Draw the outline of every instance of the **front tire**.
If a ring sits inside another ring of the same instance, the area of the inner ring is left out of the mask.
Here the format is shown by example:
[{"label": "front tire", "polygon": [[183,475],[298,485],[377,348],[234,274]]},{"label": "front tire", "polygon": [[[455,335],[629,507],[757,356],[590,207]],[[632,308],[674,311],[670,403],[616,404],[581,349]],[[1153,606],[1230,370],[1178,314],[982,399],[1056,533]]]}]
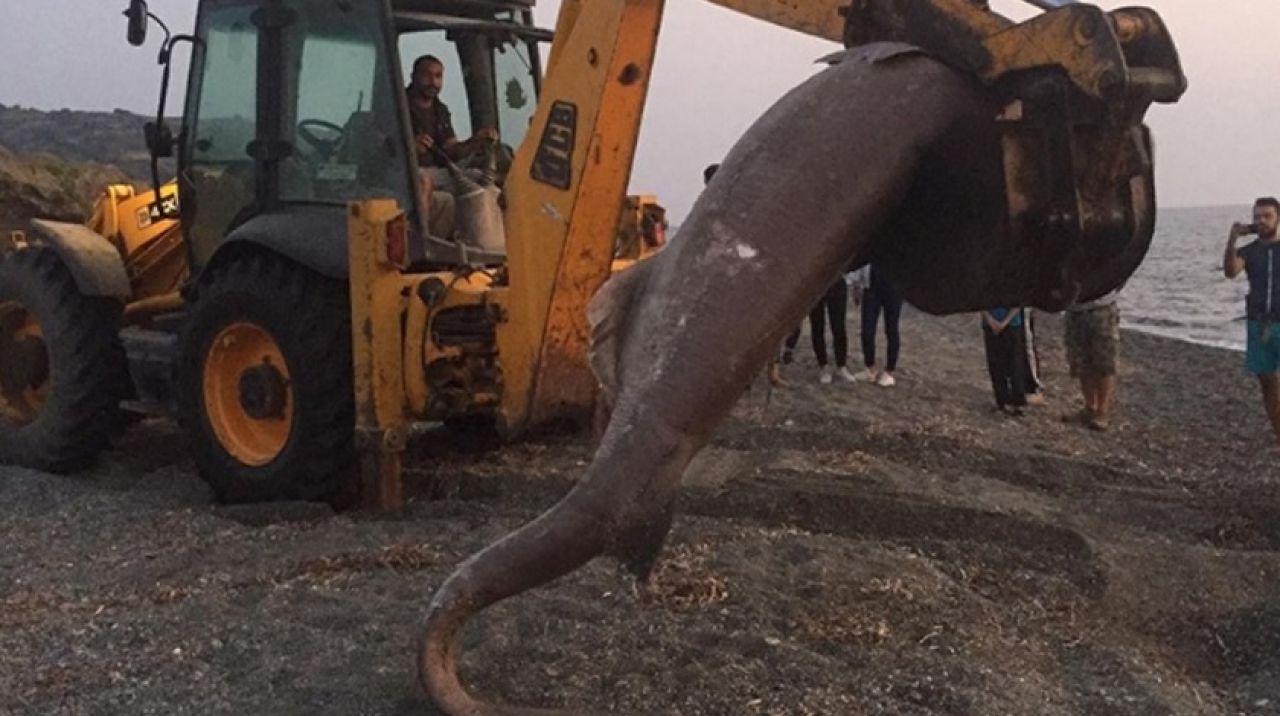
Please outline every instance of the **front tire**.
[{"label": "front tire", "polygon": [[124,355],[117,342],[122,306],[112,298],[83,296],[70,272],[53,250],[38,246],[18,250],[0,257],[0,463],[59,473],[73,472],[89,465],[109,444],[109,436],[118,428],[119,402],[128,391],[128,375]]},{"label": "front tire", "polygon": [[180,345],[177,388],[180,419],[189,435],[198,469],[220,500],[233,503],[299,499],[310,500],[335,498],[357,474],[354,445],[354,398],[347,284],[320,275],[294,263],[272,255],[254,254],[238,257],[212,270],[202,282]]}]

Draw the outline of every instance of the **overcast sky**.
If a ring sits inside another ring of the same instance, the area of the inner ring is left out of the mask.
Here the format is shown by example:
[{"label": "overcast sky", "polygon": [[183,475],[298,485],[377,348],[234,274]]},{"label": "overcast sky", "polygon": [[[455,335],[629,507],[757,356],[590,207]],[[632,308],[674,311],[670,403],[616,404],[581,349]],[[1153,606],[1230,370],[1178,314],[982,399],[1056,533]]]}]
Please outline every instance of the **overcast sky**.
[{"label": "overcast sky", "polygon": [[[1280,0],[1150,0],[1149,5],[1162,13],[1179,46],[1192,89],[1178,106],[1154,108],[1149,116],[1157,141],[1158,186],[1162,205],[1241,204],[1261,194],[1280,194],[1280,170],[1275,159],[1280,138],[1280,49],[1275,37],[1280,28]],[[831,44],[775,28],[698,0],[669,0],[632,186],[633,192],[658,193],[679,221],[697,195],[703,166],[719,159],[758,115],[787,90],[815,71],[814,60],[835,48]],[[154,111],[160,72],[155,63],[156,34],[143,50],[125,44],[124,0],[1,0],[0,13],[0,103],[41,108]],[[190,31],[195,0],[152,0],[151,8],[177,30]],[[538,9],[539,24],[553,27],[559,0],[541,0]],[[1030,13],[1019,0],[993,0],[996,9],[1010,15]],[[1106,8],[1135,2],[1100,2]]]}]

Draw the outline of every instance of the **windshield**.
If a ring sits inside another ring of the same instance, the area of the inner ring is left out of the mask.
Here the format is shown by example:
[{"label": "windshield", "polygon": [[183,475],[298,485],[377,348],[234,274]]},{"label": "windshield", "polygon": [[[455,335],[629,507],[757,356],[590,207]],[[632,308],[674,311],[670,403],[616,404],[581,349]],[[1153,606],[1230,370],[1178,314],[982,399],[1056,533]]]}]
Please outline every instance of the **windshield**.
[{"label": "windshield", "polygon": [[291,68],[287,82],[284,113],[293,151],[285,163],[282,179],[282,197],[291,201],[339,203],[370,198],[395,198],[404,206],[412,206],[412,197],[408,193],[406,157],[402,143],[392,84],[382,50],[382,29],[378,14],[366,6],[329,0],[298,7],[297,20],[289,29]]}]

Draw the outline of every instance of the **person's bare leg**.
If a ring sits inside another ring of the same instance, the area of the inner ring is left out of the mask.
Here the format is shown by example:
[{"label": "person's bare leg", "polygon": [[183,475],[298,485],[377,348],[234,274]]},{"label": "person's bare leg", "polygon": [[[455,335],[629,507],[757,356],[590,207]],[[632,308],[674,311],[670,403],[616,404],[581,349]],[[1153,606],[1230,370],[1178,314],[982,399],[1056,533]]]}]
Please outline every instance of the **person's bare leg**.
[{"label": "person's bare leg", "polygon": [[447,240],[455,240],[456,220],[456,199],[453,194],[444,191],[436,190],[431,193],[429,212],[431,216],[429,224],[431,234],[436,237]]},{"label": "person's bare leg", "polygon": [[431,226],[432,217],[431,208],[431,198],[434,191],[434,184],[428,172],[419,170],[419,190],[420,200],[419,204],[427,215],[423,217],[422,223],[424,228]]},{"label": "person's bare leg", "polygon": [[1080,392],[1084,405],[1080,410],[1073,410],[1063,414],[1061,419],[1064,423],[1077,424],[1083,424],[1087,423],[1091,416],[1091,388],[1092,384],[1089,375],[1086,373],[1078,376]]},{"label": "person's bare leg", "polygon": [[1096,405],[1094,405],[1094,412],[1104,418],[1111,414],[1111,403],[1115,400],[1116,390],[1116,378],[1114,372],[1110,375],[1101,375],[1097,379],[1096,388]]},{"label": "person's bare leg", "polygon": [[1082,394],[1085,409],[1090,416],[1096,414],[1098,409],[1098,396],[1099,392],[1098,383],[1098,377],[1092,373],[1083,373],[1080,380]]},{"label": "person's bare leg", "polygon": [[780,360],[776,359],[771,362],[768,372],[768,379],[771,385],[776,386],[781,386],[785,384],[785,380],[783,377],[781,370],[781,364]]},{"label": "person's bare leg", "polygon": [[1095,429],[1105,429],[1109,424],[1109,418],[1117,383],[1115,374],[1095,377],[1095,389],[1092,425]]},{"label": "person's bare leg", "polygon": [[1273,373],[1259,376],[1263,397],[1264,406],[1270,421],[1278,446],[1280,446],[1280,374]]}]

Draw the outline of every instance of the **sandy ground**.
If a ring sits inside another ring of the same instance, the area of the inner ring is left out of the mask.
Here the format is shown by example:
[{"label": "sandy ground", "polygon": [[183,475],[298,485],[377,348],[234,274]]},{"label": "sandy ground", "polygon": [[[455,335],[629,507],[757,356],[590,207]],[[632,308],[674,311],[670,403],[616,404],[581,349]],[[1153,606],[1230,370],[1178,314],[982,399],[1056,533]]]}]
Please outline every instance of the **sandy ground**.
[{"label": "sandy ground", "polygon": [[[1271,452],[1256,390],[1236,354],[1126,332],[1118,419],[1111,432],[1099,435],[1058,421],[1073,405],[1056,319],[1041,325],[1049,403],[1020,419],[993,414],[976,317],[931,318],[908,313],[899,388],[818,384],[806,347],[786,389],[750,392],[691,470],[665,558],[650,585],[636,585],[606,561],[485,613],[467,632],[463,676],[487,697],[525,704],[698,714],[1280,714],[1280,457]],[[68,478],[0,468],[0,714],[432,714],[415,681],[414,644],[428,597],[459,560],[535,515],[568,488],[592,453],[585,435],[557,435],[486,451],[431,432],[413,446],[412,503],[402,515],[334,514],[325,507],[299,504],[229,508],[215,505],[185,456],[182,436],[162,420],[139,425],[90,473]]]}]

